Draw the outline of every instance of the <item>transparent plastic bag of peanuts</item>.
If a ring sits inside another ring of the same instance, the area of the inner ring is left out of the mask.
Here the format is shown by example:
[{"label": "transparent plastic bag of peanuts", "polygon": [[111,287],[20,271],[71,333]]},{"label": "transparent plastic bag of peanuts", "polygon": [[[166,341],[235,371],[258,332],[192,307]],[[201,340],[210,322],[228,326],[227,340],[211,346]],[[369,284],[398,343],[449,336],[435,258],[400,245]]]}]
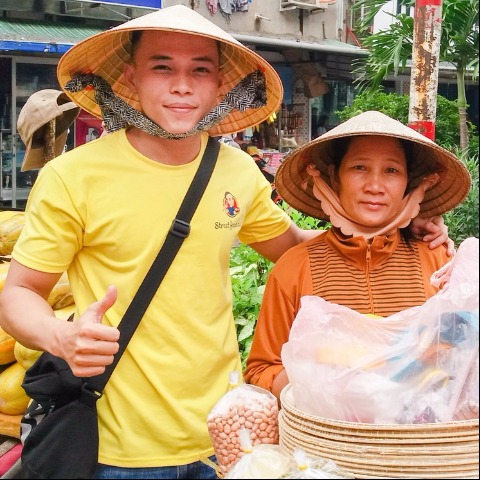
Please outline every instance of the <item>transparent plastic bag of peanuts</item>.
[{"label": "transparent plastic bag of peanuts", "polygon": [[208,430],[213,444],[220,472],[224,476],[243,455],[241,448],[239,435],[240,429],[245,428],[249,431],[249,435],[253,445],[264,444],[279,444],[278,417],[278,405],[276,397],[269,391],[259,387],[243,383],[238,385],[239,372],[231,372],[230,377],[230,391],[223,395],[208,414],[207,419]]},{"label": "transparent plastic bag of peanuts", "polygon": [[236,462],[226,475],[224,479],[273,479],[282,478],[292,469],[292,458],[286,449],[279,445],[265,444],[258,444],[253,447],[248,429],[242,428],[238,435],[243,456]]},{"label": "transparent plastic bag of peanuts", "polygon": [[288,473],[282,478],[295,479],[346,479],[355,478],[354,475],[340,468],[333,460],[310,456],[303,449],[295,448],[293,452],[293,456],[294,462]]}]

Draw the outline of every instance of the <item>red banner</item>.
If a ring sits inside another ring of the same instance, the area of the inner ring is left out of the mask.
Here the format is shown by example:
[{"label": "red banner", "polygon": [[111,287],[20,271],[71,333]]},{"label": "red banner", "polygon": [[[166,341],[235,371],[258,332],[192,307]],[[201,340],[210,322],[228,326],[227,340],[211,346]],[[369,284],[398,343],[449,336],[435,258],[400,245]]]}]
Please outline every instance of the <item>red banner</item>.
[{"label": "red banner", "polygon": [[435,140],[435,123],[432,121],[413,121],[415,122],[410,122],[408,126],[420,133],[431,140]]},{"label": "red banner", "polygon": [[439,6],[442,4],[442,0],[417,0],[415,6],[418,7],[438,6]]},{"label": "red banner", "polygon": [[78,146],[87,143],[87,142],[100,137],[103,129],[102,128],[101,120],[94,116],[83,110],[82,110],[76,120],[75,125],[75,146]]}]

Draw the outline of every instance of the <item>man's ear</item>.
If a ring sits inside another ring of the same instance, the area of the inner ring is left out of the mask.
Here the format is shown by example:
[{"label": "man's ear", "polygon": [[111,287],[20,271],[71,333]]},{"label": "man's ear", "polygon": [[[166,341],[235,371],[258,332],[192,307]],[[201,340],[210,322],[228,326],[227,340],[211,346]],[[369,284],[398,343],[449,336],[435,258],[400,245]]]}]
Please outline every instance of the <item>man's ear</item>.
[{"label": "man's ear", "polygon": [[126,63],[124,67],[124,77],[128,85],[132,90],[136,92],[135,71],[135,67],[134,65],[130,63]]}]

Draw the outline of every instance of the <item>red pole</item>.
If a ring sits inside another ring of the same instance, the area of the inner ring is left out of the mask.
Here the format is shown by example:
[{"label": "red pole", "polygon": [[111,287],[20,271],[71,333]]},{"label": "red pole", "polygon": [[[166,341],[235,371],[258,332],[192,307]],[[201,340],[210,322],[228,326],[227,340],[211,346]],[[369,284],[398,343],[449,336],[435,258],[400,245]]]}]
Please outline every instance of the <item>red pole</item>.
[{"label": "red pole", "polygon": [[414,28],[410,90],[409,117],[409,126],[432,140],[435,139],[436,104],[438,85],[438,73],[442,18],[442,0],[416,0],[414,15]]}]

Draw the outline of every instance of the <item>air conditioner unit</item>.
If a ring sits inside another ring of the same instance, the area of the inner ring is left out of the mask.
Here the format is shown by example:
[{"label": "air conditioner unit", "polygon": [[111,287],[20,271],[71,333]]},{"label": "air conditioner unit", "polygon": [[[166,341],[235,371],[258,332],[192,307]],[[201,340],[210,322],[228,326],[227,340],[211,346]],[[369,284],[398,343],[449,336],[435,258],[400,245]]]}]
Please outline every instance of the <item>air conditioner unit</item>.
[{"label": "air conditioner unit", "polygon": [[324,0],[280,0],[280,11],[290,10],[294,9],[315,10],[320,9],[324,10],[328,8],[328,3]]}]

